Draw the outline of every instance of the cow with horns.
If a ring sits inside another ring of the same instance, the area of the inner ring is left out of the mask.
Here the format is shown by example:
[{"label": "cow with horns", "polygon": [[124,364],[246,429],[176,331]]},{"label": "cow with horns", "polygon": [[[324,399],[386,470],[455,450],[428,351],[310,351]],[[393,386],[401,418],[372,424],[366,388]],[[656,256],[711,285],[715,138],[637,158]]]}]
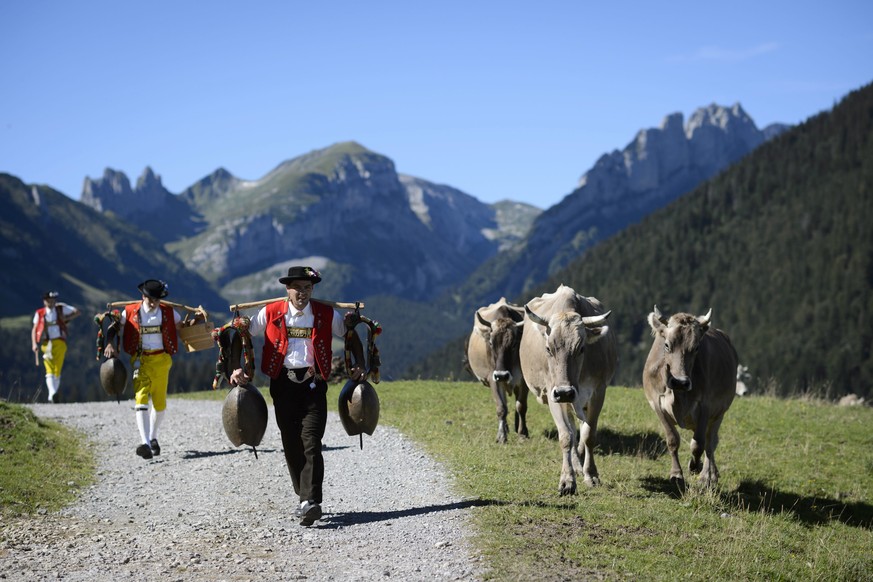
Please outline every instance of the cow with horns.
[{"label": "cow with horns", "polygon": [[692,430],[691,457],[688,468],[691,473],[700,473],[699,481],[705,486],[716,486],[719,475],[714,454],[718,441],[718,432],[725,413],[731,405],[736,393],[737,354],[727,334],[711,326],[712,309],[702,316],[696,316],[686,313],[676,313],[668,319],[656,307],[647,317],[654,339],[644,368],[642,380],[647,399],[663,426],[672,463],[670,479],[679,486],[684,486],[684,478],[678,455],[680,438],[677,427]]},{"label": "cow with horns", "polygon": [[528,388],[522,375],[519,360],[519,350],[522,334],[524,311],[522,307],[509,303],[502,297],[499,301],[476,310],[472,330],[467,342],[466,356],[471,373],[483,384],[490,387],[496,407],[498,422],[497,443],[506,443],[508,430],[507,418],[508,408],[507,401],[510,394],[515,400],[514,430],[520,437],[528,437],[528,430],[526,422]]},{"label": "cow with horns", "polygon": [[[588,486],[598,485],[600,481],[593,455],[598,420],[604,401],[606,389],[617,367],[616,339],[608,331],[606,320],[610,314],[596,298],[579,296],[572,288],[562,285],[552,294],[547,293],[528,302],[525,307],[525,316],[520,353],[521,368],[526,382],[539,401],[548,406],[556,425],[563,458],[559,487],[560,495],[574,494],[576,490],[576,474],[582,474]],[[579,436],[577,440],[574,417],[579,420]]]}]

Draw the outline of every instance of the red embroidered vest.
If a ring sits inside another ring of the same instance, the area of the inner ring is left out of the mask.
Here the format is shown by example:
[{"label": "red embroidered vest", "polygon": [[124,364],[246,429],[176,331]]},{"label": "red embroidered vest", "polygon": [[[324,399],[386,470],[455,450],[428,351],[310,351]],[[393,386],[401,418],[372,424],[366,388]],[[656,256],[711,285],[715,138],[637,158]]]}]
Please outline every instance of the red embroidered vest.
[{"label": "red embroidered vest", "polygon": [[[261,368],[262,372],[271,378],[277,378],[281,372],[288,349],[288,340],[285,316],[288,309],[288,301],[283,300],[266,305],[266,312],[265,342],[262,357]],[[330,374],[332,354],[331,346],[332,332],[332,323],[334,311],[331,307],[314,301],[310,301],[314,318],[313,335],[312,339],[317,370],[322,378],[328,378]]]},{"label": "red embroidered vest", "polygon": [[[33,341],[36,343],[41,343],[43,332],[47,334],[45,322],[45,318],[46,308],[44,307],[37,310],[38,320],[35,328],[33,332]],[[63,316],[63,309],[60,305],[56,305],[56,322],[59,327],[60,337],[65,340],[67,336],[67,328]]]},{"label": "red embroidered vest", "polygon": [[[130,355],[136,355],[140,347],[140,309],[142,305],[142,301],[125,306],[126,318],[123,334],[123,350]],[[172,356],[177,352],[178,344],[174,313],[171,307],[163,304],[159,304],[162,315],[161,331],[164,351]]]}]

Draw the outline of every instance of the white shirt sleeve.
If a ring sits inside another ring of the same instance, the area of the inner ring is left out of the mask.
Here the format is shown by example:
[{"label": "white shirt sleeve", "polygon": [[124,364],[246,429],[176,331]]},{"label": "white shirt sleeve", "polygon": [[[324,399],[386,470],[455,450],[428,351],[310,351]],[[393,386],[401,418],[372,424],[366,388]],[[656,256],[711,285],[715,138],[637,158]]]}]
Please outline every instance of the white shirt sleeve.
[{"label": "white shirt sleeve", "polygon": [[341,338],[345,337],[346,329],[344,322],[344,314],[340,313],[338,310],[334,309],[334,313],[332,323],[332,330],[333,334]]},{"label": "white shirt sleeve", "polygon": [[262,307],[255,316],[250,319],[249,331],[251,336],[254,337],[264,332],[266,328],[266,307]]}]

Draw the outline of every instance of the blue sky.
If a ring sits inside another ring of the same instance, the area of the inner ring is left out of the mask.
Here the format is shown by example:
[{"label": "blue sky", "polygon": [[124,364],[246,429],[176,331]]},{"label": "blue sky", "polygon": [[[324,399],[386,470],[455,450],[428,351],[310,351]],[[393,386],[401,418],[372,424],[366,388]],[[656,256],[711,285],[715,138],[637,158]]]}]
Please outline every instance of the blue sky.
[{"label": "blue sky", "polygon": [[221,166],[242,179],[258,179],[285,160],[342,141],[353,140],[394,160],[397,171],[458,188],[487,203],[510,198],[545,208],[559,202],[603,153],[626,147],[639,129],[658,126],[665,115],[680,111],[687,119],[698,106],[741,103],[759,127],[775,122],[796,123],[831,107],[849,92],[873,81],[873,2],[832,0],[828,3],[800,1],[670,2],[469,2],[282,2],[76,1],[12,0],[0,3],[0,169],[30,183],[47,184],[78,200],[85,177],[99,178],[106,167],[125,172],[132,182],[150,165],[171,192],[178,193]]}]

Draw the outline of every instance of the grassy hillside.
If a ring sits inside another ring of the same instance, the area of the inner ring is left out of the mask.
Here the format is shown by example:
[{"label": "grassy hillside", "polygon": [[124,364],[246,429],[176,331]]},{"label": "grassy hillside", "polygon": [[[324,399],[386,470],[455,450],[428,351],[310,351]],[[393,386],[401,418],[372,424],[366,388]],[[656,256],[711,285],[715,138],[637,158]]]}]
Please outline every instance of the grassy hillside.
[{"label": "grassy hillside", "polygon": [[81,446],[85,437],[54,421],[45,421],[34,416],[32,412],[23,406],[10,404],[0,400],[0,516],[5,517],[33,514],[42,511],[54,511],[70,503],[95,480],[95,461],[90,447]]}]

